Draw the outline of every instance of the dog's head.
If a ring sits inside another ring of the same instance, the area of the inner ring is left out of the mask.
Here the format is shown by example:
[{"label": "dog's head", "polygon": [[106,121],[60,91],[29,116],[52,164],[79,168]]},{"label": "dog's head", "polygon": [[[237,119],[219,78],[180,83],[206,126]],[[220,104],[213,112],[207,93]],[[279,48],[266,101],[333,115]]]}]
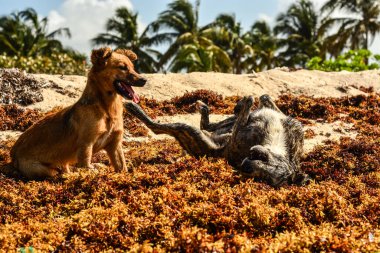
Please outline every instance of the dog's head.
[{"label": "dog's head", "polygon": [[255,145],[250,150],[250,156],[244,159],[240,167],[240,172],[247,176],[256,178],[265,181],[273,186],[278,186],[285,182],[292,176],[294,169],[285,156],[271,152],[271,150],[260,145]]},{"label": "dog's head", "polygon": [[120,49],[113,51],[110,48],[107,47],[98,49],[92,51],[91,57],[91,61],[93,65],[93,71],[96,72],[97,78],[102,81],[101,89],[109,93],[114,91],[127,99],[131,99],[138,104],[139,101],[139,97],[132,87],[133,86],[141,87],[145,85],[146,79],[144,78],[135,71],[133,63],[131,63],[137,59],[137,55],[130,50]]}]

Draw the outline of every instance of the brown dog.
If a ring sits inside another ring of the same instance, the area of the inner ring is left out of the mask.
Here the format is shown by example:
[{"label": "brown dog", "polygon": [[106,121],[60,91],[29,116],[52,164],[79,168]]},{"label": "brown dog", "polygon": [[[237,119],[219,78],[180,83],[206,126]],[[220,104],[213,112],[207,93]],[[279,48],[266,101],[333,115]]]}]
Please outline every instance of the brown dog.
[{"label": "brown dog", "polygon": [[122,148],[123,125],[122,112],[123,114],[122,97],[138,102],[139,98],[130,86],[144,86],[147,81],[134,71],[133,61],[138,58],[132,51],[120,49],[113,51],[108,47],[92,51],[91,60],[93,66],[90,71],[85,89],[79,100],[73,105],[53,114],[47,116],[36,123],[21,135],[11,150],[12,163],[22,174],[31,179],[51,177],[61,173],[69,172],[69,164],[77,163],[79,167],[91,168],[91,156],[100,150],[105,149],[115,170],[119,172],[126,170],[125,160]]}]

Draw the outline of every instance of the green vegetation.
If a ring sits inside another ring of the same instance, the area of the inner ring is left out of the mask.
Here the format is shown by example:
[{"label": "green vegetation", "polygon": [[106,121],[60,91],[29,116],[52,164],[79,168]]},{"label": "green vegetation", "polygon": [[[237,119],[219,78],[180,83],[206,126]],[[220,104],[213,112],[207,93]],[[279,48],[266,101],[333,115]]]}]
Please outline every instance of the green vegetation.
[{"label": "green vegetation", "polygon": [[[200,0],[197,0],[195,6],[192,6],[190,2],[181,0],[176,0],[168,5],[168,9],[160,14],[157,20],[151,24],[152,30],[159,32],[154,34],[154,37],[159,39],[164,42],[170,42],[170,46],[160,59],[160,66],[167,64],[169,71],[179,72],[180,71],[212,71],[229,72],[231,64],[230,59],[225,51],[213,42],[213,30],[208,26],[199,27],[198,21]],[[159,31],[164,29],[164,33]]]},{"label": "green vegetation", "polygon": [[[346,70],[355,71],[378,68],[378,64],[374,64],[369,52],[365,53],[361,49],[368,50],[374,39],[380,32],[380,6],[377,0],[329,0],[318,11],[311,0],[297,0],[285,11],[279,14],[273,27],[263,20],[256,21],[248,31],[244,31],[235,14],[220,14],[210,23],[200,27],[198,20],[200,0],[196,0],[194,4],[187,0],[173,0],[143,32],[138,32],[138,14],[124,7],[117,9],[114,17],[110,18],[105,25],[106,32],[99,34],[91,40],[94,46],[107,46],[130,49],[136,53],[139,58],[135,64],[138,71],[145,73],[164,71],[178,72],[211,71],[240,74],[260,71],[281,66],[309,68],[331,71]],[[32,8],[0,18],[0,55],[12,57],[0,62],[0,67],[17,67],[32,72],[38,72],[68,74],[85,74],[85,56],[64,47],[57,37],[64,35],[70,37],[69,28],[61,28],[49,33],[47,31],[48,18],[40,19]],[[336,18],[334,11],[342,11],[348,16]]]},{"label": "green vegetation", "polygon": [[332,37],[333,46],[336,52],[341,52],[346,45],[351,49],[368,49],[374,38],[380,31],[380,5],[378,0],[330,0],[325,3],[322,9],[323,12],[327,12],[327,15],[331,15],[334,10],[339,9],[347,13],[353,14],[346,17],[332,18],[327,19],[326,23],[339,25],[339,30]]},{"label": "green vegetation", "polygon": [[274,29],[275,34],[285,37],[279,39],[278,43],[280,50],[278,57],[282,60],[285,66],[293,66],[300,65],[302,68],[310,58],[314,56],[324,56],[323,48],[323,38],[326,32],[325,27],[320,24],[321,22],[320,18],[311,1],[305,1],[301,0],[291,5],[287,11],[287,12],[280,14],[277,19],[277,24]]},{"label": "green vegetation", "polygon": [[156,59],[161,56],[160,52],[149,47],[154,43],[154,39],[147,37],[148,30],[147,29],[140,35],[138,35],[138,24],[137,19],[138,15],[123,7],[116,10],[116,15],[107,21],[106,28],[107,32],[100,34],[92,40],[93,46],[103,45],[107,45],[118,48],[127,48],[135,52],[139,60],[135,62],[135,67],[141,72],[149,73],[158,71],[159,69],[158,63]]},{"label": "green vegetation", "polygon": [[[350,71],[359,71],[372,69],[376,69],[380,68],[380,55],[373,55],[370,51],[362,49],[363,50],[351,50],[344,54],[337,57],[337,59],[329,60],[323,60],[319,57],[314,57],[307,63],[307,67],[312,70],[333,71],[339,71],[343,70]],[[369,64],[367,62],[368,59],[372,60],[373,62]]]},{"label": "green vegetation", "polygon": [[[308,62],[316,62],[316,59],[336,61],[342,60],[339,56],[350,50],[368,49],[376,35],[380,32],[380,8],[377,0],[364,1],[360,0],[350,0],[328,1],[320,10],[316,9],[312,1],[308,0],[299,0],[294,3],[284,12],[280,13],[273,28],[264,21],[256,21],[248,31],[243,31],[241,25],[233,14],[219,14],[212,23],[200,27],[198,21],[200,0],[195,1],[194,6],[189,0],[173,0],[168,6],[166,10],[160,13],[156,21],[152,22],[142,34],[138,36],[136,20],[138,14],[119,15],[122,9],[117,10],[116,15],[120,24],[116,27],[109,26],[116,20],[113,18],[109,20],[106,27],[107,31],[117,31],[120,36],[111,33],[101,34],[93,40],[96,45],[109,45],[134,49],[136,44],[141,46],[134,50],[141,50],[145,47],[156,45],[167,46],[162,54],[157,53],[142,55],[141,61],[149,60],[156,69],[175,72],[210,71],[234,73],[238,74],[269,69],[280,66],[297,67],[306,67]],[[337,10],[343,10],[349,17],[337,18],[331,13]],[[148,69],[138,66],[139,71],[152,72]],[[364,63],[368,64],[368,57],[364,56]],[[157,69],[155,63],[153,59],[157,59]],[[368,65],[370,69],[376,65]],[[128,32],[134,36],[127,35]]]},{"label": "green vegetation", "polygon": [[[197,0],[193,3],[189,0],[173,0],[144,31],[139,32],[138,21],[138,14],[124,7],[117,9],[114,17],[110,18],[105,25],[105,32],[99,34],[90,41],[95,46],[110,46],[114,48],[127,48],[135,52],[140,59],[135,62],[137,71],[145,73],[154,73],[162,71],[178,72],[211,71],[241,74],[270,69],[281,66],[296,68],[300,67],[332,71],[344,69],[356,71],[360,70],[378,68],[367,53],[354,53],[363,56],[363,62],[357,63],[349,50],[367,50],[380,32],[380,5],[378,0],[328,0],[319,11],[311,0],[297,0],[286,10],[279,14],[273,27],[263,20],[255,21],[249,30],[245,31],[235,15],[223,13],[218,15],[215,20],[203,26],[199,24],[199,8],[201,1]],[[57,37],[64,35],[70,37],[69,28],[62,28],[47,33],[48,18],[40,19],[32,8],[0,18],[0,55],[18,57],[5,64],[0,62],[0,67],[19,67],[31,72],[38,72],[72,74],[83,74],[85,57],[77,52],[64,48]],[[337,10],[344,14],[338,17],[334,14]]]},{"label": "green vegetation", "polygon": [[16,55],[16,56],[33,57],[40,55],[48,55],[54,52],[58,52],[63,50],[63,47],[60,41],[56,39],[56,36],[62,35],[71,36],[68,28],[61,28],[49,33],[47,31],[48,20],[46,17],[40,20],[35,10],[31,9],[27,9],[23,11],[13,13],[9,16],[2,17],[0,20],[0,45],[1,51],[6,53],[11,56]]},{"label": "green vegetation", "polygon": [[254,57],[247,57],[247,61],[249,62],[248,68],[248,72],[255,71],[257,72],[266,69],[271,69],[282,64],[281,57],[278,57],[276,52],[277,52],[279,46],[278,39],[274,35],[274,31],[270,27],[268,23],[264,21],[256,21],[252,26],[249,32],[246,33],[245,38],[254,50]]},{"label": "green vegetation", "polygon": [[46,18],[40,19],[34,9],[27,9],[23,11],[10,14],[12,15],[0,17],[0,68],[19,68],[32,73],[67,74],[85,74],[85,63],[86,57],[70,49],[64,48],[61,43],[56,37],[62,35],[71,36],[68,28],[61,28],[51,32],[47,33],[48,19]]},{"label": "green vegetation", "polygon": [[9,56],[5,54],[0,55],[0,68],[18,68],[24,70],[29,73],[39,73],[54,74],[77,75],[85,75],[86,71],[86,64],[85,60],[76,60],[66,53],[56,53],[52,53],[52,54],[48,56],[43,56],[39,55],[34,57],[16,56]]}]

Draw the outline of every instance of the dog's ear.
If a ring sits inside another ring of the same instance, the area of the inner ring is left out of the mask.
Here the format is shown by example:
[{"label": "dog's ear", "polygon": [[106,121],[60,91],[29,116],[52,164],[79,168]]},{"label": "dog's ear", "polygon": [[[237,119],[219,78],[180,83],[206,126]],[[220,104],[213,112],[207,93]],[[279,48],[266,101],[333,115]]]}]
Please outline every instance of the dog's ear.
[{"label": "dog's ear", "polygon": [[118,49],[114,52],[125,55],[126,56],[132,61],[134,61],[138,59],[137,55],[134,52],[130,50],[124,49]]},{"label": "dog's ear", "polygon": [[92,50],[91,59],[92,64],[95,66],[105,66],[106,61],[109,59],[112,53],[112,50],[108,47],[102,47],[104,48],[96,49]]}]

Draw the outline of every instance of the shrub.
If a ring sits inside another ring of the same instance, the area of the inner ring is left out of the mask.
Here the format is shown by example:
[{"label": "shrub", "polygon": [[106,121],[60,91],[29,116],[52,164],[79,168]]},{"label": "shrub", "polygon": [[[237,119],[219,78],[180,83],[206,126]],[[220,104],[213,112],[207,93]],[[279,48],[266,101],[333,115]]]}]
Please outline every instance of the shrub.
[{"label": "shrub", "polygon": [[68,54],[64,53],[54,53],[49,56],[26,57],[20,56],[10,56],[5,54],[0,55],[0,68],[18,68],[24,70],[29,73],[43,73],[50,74],[81,75],[85,75],[86,71],[86,65],[85,61],[78,59],[74,58]]},{"label": "shrub", "polygon": [[[313,57],[307,64],[307,68],[312,70],[331,71],[340,71],[344,70],[349,71],[360,71],[374,69],[380,69],[380,55],[374,55],[368,50],[360,49],[362,50],[351,50],[342,55],[338,56],[337,59],[329,60],[323,60],[319,57]],[[368,60],[372,61],[372,63],[368,64]]]}]

